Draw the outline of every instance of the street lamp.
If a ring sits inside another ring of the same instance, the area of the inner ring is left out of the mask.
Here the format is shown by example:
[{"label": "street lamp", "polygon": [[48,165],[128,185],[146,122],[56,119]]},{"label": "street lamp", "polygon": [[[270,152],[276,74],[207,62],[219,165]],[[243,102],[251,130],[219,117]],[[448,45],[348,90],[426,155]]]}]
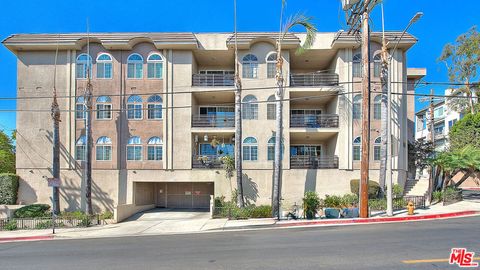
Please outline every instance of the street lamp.
[{"label": "street lamp", "polygon": [[[386,175],[387,191],[387,216],[393,216],[393,209],[392,186],[392,138],[391,115],[392,108],[391,91],[391,77],[392,76],[388,75],[387,90],[387,133],[386,139],[387,141],[387,171]],[[407,26],[403,31],[400,37],[397,41],[389,57],[387,62],[389,67],[397,48],[404,35],[411,25],[415,23],[423,16],[423,12],[417,12],[412,18]],[[385,40],[383,38],[383,44],[384,48],[386,47]],[[383,14],[383,7],[382,12]]]}]

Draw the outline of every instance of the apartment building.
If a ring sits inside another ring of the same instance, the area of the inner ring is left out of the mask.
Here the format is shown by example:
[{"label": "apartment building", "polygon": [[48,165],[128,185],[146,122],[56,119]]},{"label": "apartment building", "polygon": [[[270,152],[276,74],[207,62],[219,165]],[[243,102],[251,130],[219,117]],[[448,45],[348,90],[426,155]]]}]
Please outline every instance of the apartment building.
[{"label": "apartment building", "polygon": [[[52,122],[49,111],[52,90],[55,61],[55,51],[58,45],[57,74],[57,88],[61,110],[61,207],[69,210],[84,209],[85,116],[84,91],[89,76],[93,87],[93,203],[97,210],[129,207],[134,211],[152,207],[187,208],[208,208],[211,195],[229,197],[235,185],[235,177],[227,179],[218,157],[234,154],[234,36],[230,33],[91,33],[87,47],[87,34],[14,34],[2,43],[18,57],[18,110],[17,117],[17,172],[21,179],[19,198],[20,203],[50,202],[51,189],[47,187],[46,178],[51,177],[52,145]],[[302,54],[294,53],[305,38],[305,33],[288,34],[282,46],[286,87],[283,115],[284,122],[282,202],[286,205],[300,203],[305,191],[314,190],[321,195],[350,193],[350,180],[360,178],[361,102],[361,57],[359,40],[354,36],[340,33],[318,33],[313,47]],[[258,205],[271,203],[275,119],[275,45],[277,33],[247,32],[238,34],[240,73],[242,80],[242,148],[244,191],[247,201]],[[392,121],[394,142],[394,180],[402,185],[406,180],[408,168],[408,140],[414,136],[408,128],[414,120],[413,99],[401,94],[413,91],[414,82],[424,75],[407,69],[407,50],[418,41],[408,33],[401,39],[396,51],[391,51],[400,37],[399,32],[387,32],[386,37],[393,57],[390,65],[394,110]],[[372,33],[371,54],[372,95],[371,100],[371,180],[378,180],[381,138],[380,33]]]},{"label": "apartment building", "polygon": [[[434,145],[436,151],[444,151],[448,146],[448,134],[453,125],[459,120],[463,118],[464,114],[456,111],[448,105],[448,100],[444,98],[435,102],[433,106],[433,117],[434,125],[433,129],[434,133]],[[429,126],[431,122],[431,111],[429,106],[420,110],[415,114],[416,122],[416,128],[415,139],[425,139],[429,141],[431,140],[431,132]],[[451,96],[453,90],[448,88],[445,92],[445,96]],[[460,95],[464,95],[460,93]]]}]

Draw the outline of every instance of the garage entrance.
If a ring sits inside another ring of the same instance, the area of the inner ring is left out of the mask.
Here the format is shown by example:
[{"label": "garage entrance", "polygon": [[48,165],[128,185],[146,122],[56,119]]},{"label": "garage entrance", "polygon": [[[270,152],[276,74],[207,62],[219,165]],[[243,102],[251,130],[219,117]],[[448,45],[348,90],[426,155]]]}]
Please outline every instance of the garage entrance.
[{"label": "garage entrance", "polygon": [[155,191],[155,203],[157,207],[191,209],[209,209],[210,205],[210,195],[214,194],[214,182],[167,182],[155,183],[154,187]]}]

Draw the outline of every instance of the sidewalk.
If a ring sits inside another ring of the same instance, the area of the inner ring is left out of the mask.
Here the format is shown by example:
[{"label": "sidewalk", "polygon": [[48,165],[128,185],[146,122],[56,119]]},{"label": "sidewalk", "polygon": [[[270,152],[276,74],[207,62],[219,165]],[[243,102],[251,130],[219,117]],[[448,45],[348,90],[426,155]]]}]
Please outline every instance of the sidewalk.
[{"label": "sidewalk", "polygon": [[171,219],[151,219],[147,218],[132,220],[120,223],[86,228],[58,228],[54,236],[51,229],[41,230],[0,231],[0,242],[49,240],[58,239],[77,239],[111,237],[176,234],[199,233],[218,232],[225,231],[253,229],[270,229],[290,227],[319,226],[361,225],[378,223],[401,222],[405,222],[440,219],[480,215],[480,200],[469,200],[460,202],[447,206],[442,206],[442,204],[435,204],[426,209],[415,209],[415,216],[408,216],[406,210],[396,211],[394,217],[387,217],[384,212],[374,213],[371,218],[365,219],[328,219],[306,220],[284,220],[278,221],[272,218],[262,219],[237,220],[217,219],[209,219],[208,215],[195,218]]}]

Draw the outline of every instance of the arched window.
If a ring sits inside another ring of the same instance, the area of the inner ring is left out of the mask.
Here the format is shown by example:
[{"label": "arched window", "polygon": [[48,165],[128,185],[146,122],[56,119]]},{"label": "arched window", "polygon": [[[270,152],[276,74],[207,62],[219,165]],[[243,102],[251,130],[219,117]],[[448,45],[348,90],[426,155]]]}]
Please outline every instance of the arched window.
[{"label": "arched window", "polygon": [[362,59],[361,54],[355,54],[353,57],[353,77],[362,77]]},{"label": "arched window", "polygon": [[374,77],[380,77],[381,67],[381,54],[379,53],[375,55],[373,59],[374,65]]},{"label": "arched window", "polygon": [[149,97],[147,101],[148,102],[147,107],[147,115],[148,119],[162,119],[162,99],[160,95],[153,95]]},{"label": "arched window", "polygon": [[377,137],[374,142],[374,154],[373,152],[374,159],[375,161],[379,161],[381,157],[381,145],[382,141],[381,137]]},{"label": "arched window", "polygon": [[141,55],[134,53],[129,56],[127,60],[127,78],[139,79],[143,78],[143,59]]},{"label": "arched window", "polygon": [[252,54],[248,54],[243,57],[242,62],[242,70],[243,78],[257,78],[258,76],[258,60],[256,56]]},{"label": "arched window", "polygon": [[[272,161],[270,160],[274,160],[275,154],[275,144],[276,138],[277,137],[273,136],[268,140],[267,145],[267,160]],[[281,159],[283,159],[283,151],[284,153],[283,146],[284,146],[282,141],[281,148]]]},{"label": "arched window", "polygon": [[111,79],[112,77],[112,69],[113,65],[112,62],[112,58],[109,54],[103,53],[98,56],[96,60],[97,64],[97,78],[102,79]]},{"label": "arched window", "polygon": [[267,120],[275,120],[276,118],[276,99],[274,95],[272,95],[266,100],[268,101],[267,106]]},{"label": "arched window", "polygon": [[142,148],[141,141],[140,137],[137,136],[133,136],[129,138],[127,145],[127,160],[130,161],[138,161],[142,160]]},{"label": "arched window", "polygon": [[353,142],[353,160],[357,161],[361,159],[361,137],[359,136],[355,138]]},{"label": "arched window", "polygon": [[129,119],[138,120],[142,119],[143,115],[142,106],[142,98],[137,95],[133,95],[128,98],[127,103],[127,118]]},{"label": "arched window", "polygon": [[85,98],[82,96],[81,96],[76,99],[76,107],[75,111],[76,119],[85,119],[86,117],[86,111]]},{"label": "arched window", "polygon": [[243,151],[242,156],[244,161],[254,161],[258,160],[258,147],[257,140],[253,137],[248,137],[244,139],[243,144]]},{"label": "arched window", "polygon": [[276,74],[277,52],[272,52],[268,54],[266,58],[267,68],[267,78],[275,78]]},{"label": "arched window", "polygon": [[86,159],[86,144],[87,142],[86,137],[85,135],[81,135],[77,141],[76,144],[76,149],[75,156],[76,160],[81,161],[87,160]]},{"label": "arched window", "polygon": [[353,100],[352,111],[353,115],[353,119],[361,119],[362,112],[361,103],[362,99],[362,95],[358,94],[359,95],[354,96]]},{"label": "arched window", "polygon": [[76,78],[79,79],[85,79],[87,78],[87,74],[92,75],[92,57],[84,53],[78,56],[76,60]]},{"label": "arched window", "polygon": [[111,112],[112,108],[111,99],[109,96],[99,96],[96,101],[96,115],[97,119],[102,120],[112,119],[111,118]]},{"label": "arched window", "polygon": [[96,146],[96,160],[99,161],[107,161],[111,160],[112,154],[112,142],[110,138],[105,136],[101,136],[97,141]]},{"label": "arched window", "polygon": [[380,120],[382,117],[382,94],[378,94],[380,95],[376,95],[374,99],[374,119],[376,120]]},{"label": "arched window", "polygon": [[163,59],[161,55],[157,53],[152,53],[147,59],[147,77],[150,79],[162,79],[163,75]]},{"label": "arched window", "polygon": [[162,160],[163,152],[163,143],[160,137],[153,137],[148,140],[147,153],[147,160],[155,161],[159,161]]},{"label": "arched window", "polygon": [[242,118],[247,120],[258,119],[258,106],[257,99],[255,96],[251,95],[247,95],[247,96],[243,98],[242,105]]}]

